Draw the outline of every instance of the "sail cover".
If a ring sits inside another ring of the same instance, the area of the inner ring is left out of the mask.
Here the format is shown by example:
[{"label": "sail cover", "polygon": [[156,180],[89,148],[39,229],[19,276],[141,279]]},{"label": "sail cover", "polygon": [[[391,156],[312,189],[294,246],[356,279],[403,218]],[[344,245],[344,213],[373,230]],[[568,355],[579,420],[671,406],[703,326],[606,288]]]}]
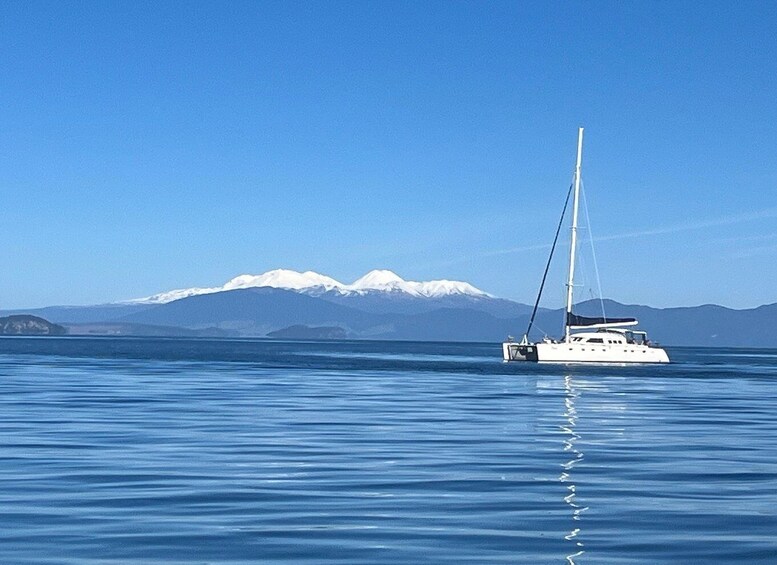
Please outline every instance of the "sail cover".
[{"label": "sail cover", "polygon": [[614,326],[635,325],[639,322],[634,318],[615,318],[593,317],[587,317],[576,315],[572,313],[567,313],[567,325],[571,327],[607,327]]}]

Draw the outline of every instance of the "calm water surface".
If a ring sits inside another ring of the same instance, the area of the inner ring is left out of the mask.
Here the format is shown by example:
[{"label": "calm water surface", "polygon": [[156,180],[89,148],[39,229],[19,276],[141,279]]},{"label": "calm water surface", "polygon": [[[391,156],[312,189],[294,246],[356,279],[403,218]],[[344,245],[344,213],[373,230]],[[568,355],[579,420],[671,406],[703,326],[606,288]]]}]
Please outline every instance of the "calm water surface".
[{"label": "calm water surface", "polygon": [[458,562],[484,564],[777,563],[777,350],[669,349],[675,364],[658,367],[559,367],[501,363],[499,344],[448,344],[380,342],[282,342],[239,340],[11,338],[0,339],[0,564],[174,564],[181,563],[422,564]]}]

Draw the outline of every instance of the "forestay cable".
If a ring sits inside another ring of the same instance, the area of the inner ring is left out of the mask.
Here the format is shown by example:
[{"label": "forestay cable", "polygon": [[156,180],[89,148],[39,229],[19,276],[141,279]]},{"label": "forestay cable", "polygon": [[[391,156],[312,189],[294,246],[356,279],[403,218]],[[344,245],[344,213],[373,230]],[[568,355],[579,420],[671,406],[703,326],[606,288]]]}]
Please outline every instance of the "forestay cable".
[{"label": "forestay cable", "polygon": [[525,335],[527,339],[535,319],[538,307],[544,287],[553,255],[558,239],[574,184],[575,183],[570,184],[561,216],[555,235],[548,260],[546,265],[537,297],[534,306],[527,330]]}]

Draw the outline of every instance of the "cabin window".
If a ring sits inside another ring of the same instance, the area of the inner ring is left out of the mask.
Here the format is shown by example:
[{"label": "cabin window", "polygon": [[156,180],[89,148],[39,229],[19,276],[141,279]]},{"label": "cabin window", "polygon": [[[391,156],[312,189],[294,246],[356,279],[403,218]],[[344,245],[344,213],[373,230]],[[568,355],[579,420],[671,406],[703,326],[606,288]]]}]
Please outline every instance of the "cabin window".
[{"label": "cabin window", "polygon": [[586,341],[589,343],[604,343],[603,339],[601,338],[590,338]]}]

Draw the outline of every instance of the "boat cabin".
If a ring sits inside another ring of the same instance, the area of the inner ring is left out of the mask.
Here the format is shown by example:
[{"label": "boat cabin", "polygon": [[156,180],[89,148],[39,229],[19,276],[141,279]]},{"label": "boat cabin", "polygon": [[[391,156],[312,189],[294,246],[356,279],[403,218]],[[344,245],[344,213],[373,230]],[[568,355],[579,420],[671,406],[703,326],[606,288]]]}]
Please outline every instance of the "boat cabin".
[{"label": "boat cabin", "polygon": [[645,331],[619,329],[611,328],[603,328],[593,332],[579,332],[570,335],[569,341],[573,343],[604,344],[616,345],[625,344],[650,345],[650,342]]}]

